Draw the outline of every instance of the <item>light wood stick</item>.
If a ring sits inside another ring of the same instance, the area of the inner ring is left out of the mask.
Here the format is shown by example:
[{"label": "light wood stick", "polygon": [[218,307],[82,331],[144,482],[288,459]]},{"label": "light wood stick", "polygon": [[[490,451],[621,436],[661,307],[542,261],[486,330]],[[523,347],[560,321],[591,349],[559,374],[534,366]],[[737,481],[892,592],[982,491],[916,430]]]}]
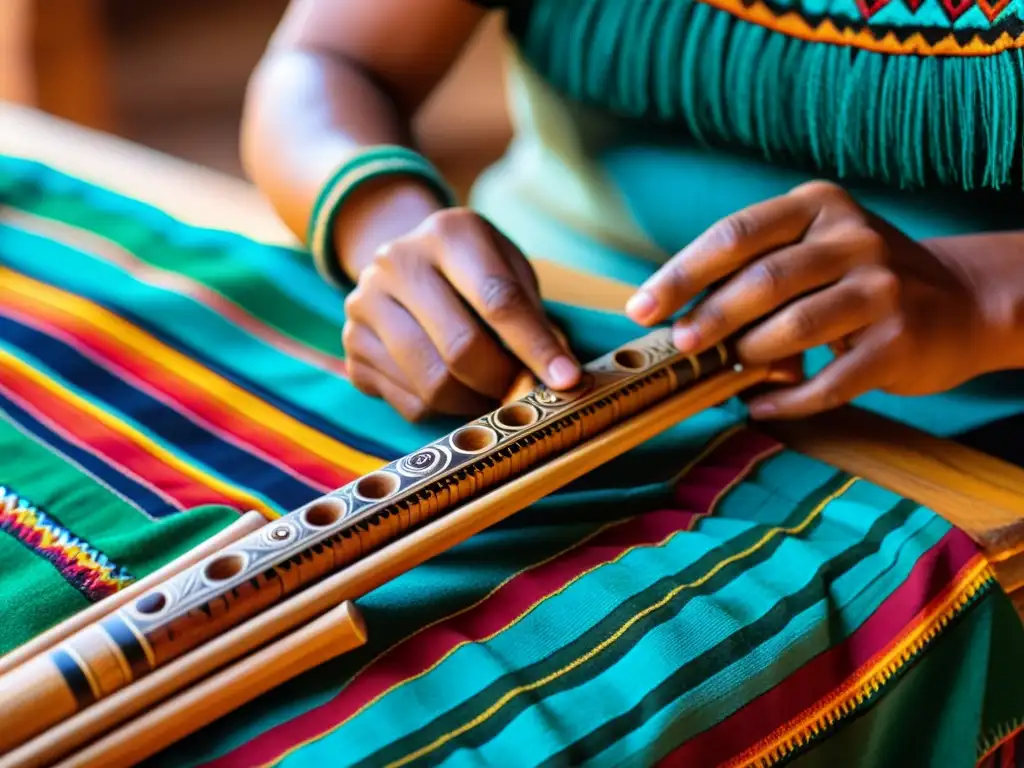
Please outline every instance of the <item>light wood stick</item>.
[{"label": "light wood stick", "polygon": [[281,684],[366,642],[366,631],[361,615],[351,602],[345,602],[294,632],[201,682],[174,698],[156,707],[73,755],[61,764],[61,768],[93,768],[136,764]]},{"label": "light wood stick", "polygon": [[798,421],[765,422],[761,427],[793,448],[853,474],[861,476],[930,508],[967,533],[993,554],[1012,551],[1024,544],[1024,470],[978,451],[925,433],[853,407],[846,407]]},{"label": "light wood stick", "polygon": [[541,386],[522,401],[499,408],[296,509],[144,593],[99,622],[90,625],[0,678],[0,709],[19,712],[0,733],[0,751],[10,751],[259,614],[399,538],[513,478],[530,472],[559,453],[573,453],[584,443],[700,381],[714,382],[707,390],[728,398],[735,392],[719,389],[718,376],[732,364],[729,350],[722,344],[695,356],[682,355],[671,345],[669,329],[659,328],[586,364],[579,388],[559,394]]},{"label": "light wood stick", "polygon": [[4,675],[37,655],[50,649],[85,627],[98,621],[153,587],[200,561],[231,543],[260,528],[267,521],[259,512],[249,511],[224,529],[155,572],[69,618],[0,658],[0,676]]},{"label": "light wood stick", "polygon": [[1000,583],[1008,593],[1024,588],[1024,469],[970,448],[928,434],[854,407],[845,407],[801,420],[764,423],[763,428],[794,449],[877,484],[927,507],[972,537],[992,562]]},{"label": "light wood stick", "polygon": [[312,586],[266,612],[255,617],[107,698],[52,727],[30,741],[0,757],[0,768],[34,768],[51,764],[77,748],[129,720],[139,713],[173,696],[195,682],[234,662],[252,651],[306,623],[344,601],[345,585],[324,583]]}]

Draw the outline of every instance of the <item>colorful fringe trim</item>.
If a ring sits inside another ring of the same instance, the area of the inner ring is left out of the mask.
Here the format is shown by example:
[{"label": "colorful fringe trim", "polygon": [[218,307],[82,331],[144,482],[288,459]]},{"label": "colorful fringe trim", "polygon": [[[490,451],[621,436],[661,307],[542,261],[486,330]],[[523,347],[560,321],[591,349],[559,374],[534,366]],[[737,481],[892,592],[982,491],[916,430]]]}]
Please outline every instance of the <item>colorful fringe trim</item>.
[{"label": "colorful fringe trim", "polygon": [[124,568],[113,563],[105,554],[72,533],[57,520],[26,501],[8,488],[0,486],[0,529],[49,562],[58,570],[65,580],[92,602],[98,601],[124,588],[134,581],[134,577]]},{"label": "colorful fringe trim", "polygon": [[[1024,184],[1018,135],[1024,82],[1024,27],[1018,18],[991,23],[980,10],[969,17],[986,35],[1004,22],[1014,29],[984,42],[963,25],[969,18],[960,16],[957,30],[943,13],[932,14],[935,27],[926,34],[906,26],[897,33],[869,15],[852,26],[808,14],[802,3],[769,4],[764,0],[531,0],[515,3],[510,5],[509,30],[518,40],[525,60],[567,98],[653,125],[672,125],[702,144],[741,146],[771,161],[786,160],[838,178],[868,179],[904,188],[917,188],[937,183],[967,190]],[[879,0],[888,15],[900,4],[895,0]]]},{"label": "colorful fringe trim", "polygon": [[799,722],[789,724],[730,762],[730,766],[746,765],[771,768],[791,757],[834,730],[841,721],[847,720],[875,699],[912,665],[914,661],[949,625],[996,584],[994,572],[984,557],[978,556],[948,589],[920,614],[916,624],[908,629],[888,650],[879,654],[841,689],[819,704],[817,708],[804,714]]}]

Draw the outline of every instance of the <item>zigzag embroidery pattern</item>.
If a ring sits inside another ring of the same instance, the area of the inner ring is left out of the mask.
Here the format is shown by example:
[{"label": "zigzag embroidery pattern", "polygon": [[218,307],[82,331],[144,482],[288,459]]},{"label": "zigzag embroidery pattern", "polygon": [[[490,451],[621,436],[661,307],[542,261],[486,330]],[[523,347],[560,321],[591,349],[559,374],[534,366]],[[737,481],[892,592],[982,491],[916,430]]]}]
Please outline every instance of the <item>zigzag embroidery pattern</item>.
[{"label": "zigzag embroidery pattern", "polygon": [[[889,27],[858,20],[801,13],[798,9],[770,0],[699,0],[745,21],[809,42],[822,42],[854,47],[885,54],[932,56],[986,56],[1024,47],[1024,21],[1012,15],[995,22],[1008,5],[1008,0],[942,0],[942,6],[952,23],[975,2],[993,23],[988,29],[927,27]],[[893,0],[858,0],[858,8],[869,19]],[[920,7],[920,0],[904,0],[912,8]]]},{"label": "zigzag embroidery pattern", "polygon": [[0,529],[49,562],[60,572],[64,579],[92,602],[96,602],[124,588],[134,581],[134,577],[124,568],[113,563],[107,556],[85,541],[73,534],[57,520],[34,506],[7,487],[0,486]]}]

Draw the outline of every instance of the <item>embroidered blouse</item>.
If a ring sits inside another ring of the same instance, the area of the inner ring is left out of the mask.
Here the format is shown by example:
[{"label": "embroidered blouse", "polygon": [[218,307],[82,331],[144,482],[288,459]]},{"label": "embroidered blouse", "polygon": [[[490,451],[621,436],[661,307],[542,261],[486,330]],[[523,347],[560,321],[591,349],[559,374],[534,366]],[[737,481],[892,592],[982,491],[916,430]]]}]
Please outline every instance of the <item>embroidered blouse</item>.
[{"label": "embroidered blouse", "polygon": [[[507,207],[533,207],[535,213],[628,254],[663,255],[717,217],[813,176],[842,180],[919,236],[1018,225],[1022,185],[1021,131],[1024,31],[1019,0],[476,0],[486,6],[505,9],[514,53],[509,81],[517,134],[509,155],[478,184],[475,201],[521,233],[522,223]],[[676,217],[670,234],[664,225],[667,215]]]}]

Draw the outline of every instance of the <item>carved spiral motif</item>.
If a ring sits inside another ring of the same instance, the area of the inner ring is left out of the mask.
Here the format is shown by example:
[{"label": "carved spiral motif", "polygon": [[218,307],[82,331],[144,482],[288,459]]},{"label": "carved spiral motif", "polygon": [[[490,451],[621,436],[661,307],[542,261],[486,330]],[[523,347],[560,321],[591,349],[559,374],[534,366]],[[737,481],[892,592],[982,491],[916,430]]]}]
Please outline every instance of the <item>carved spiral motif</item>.
[{"label": "carved spiral motif", "polygon": [[[580,382],[577,386],[570,390],[554,391],[543,385],[537,388],[532,394],[533,398],[538,404],[550,407],[566,404],[579,399],[592,390],[595,384],[595,377],[591,371],[599,370],[595,364],[582,374]],[[609,366],[606,370],[612,370]]]},{"label": "carved spiral motif", "polygon": [[295,538],[298,532],[293,524],[286,519],[282,519],[264,527],[260,532],[260,543],[269,548],[276,548],[289,541]]},{"label": "carved spiral motif", "polygon": [[403,458],[397,466],[398,471],[405,476],[414,477],[423,477],[443,471],[450,463],[451,455],[446,449],[433,444]]}]

